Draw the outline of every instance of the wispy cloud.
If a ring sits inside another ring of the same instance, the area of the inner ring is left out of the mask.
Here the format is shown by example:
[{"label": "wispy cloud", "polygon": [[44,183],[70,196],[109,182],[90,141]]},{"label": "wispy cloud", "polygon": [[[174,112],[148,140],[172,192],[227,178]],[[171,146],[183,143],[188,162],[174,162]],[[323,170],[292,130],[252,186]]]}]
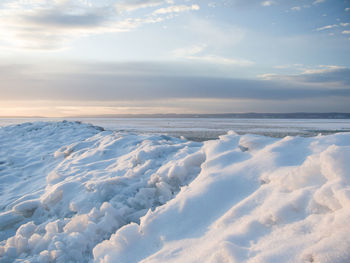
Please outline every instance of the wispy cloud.
[{"label": "wispy cloud", "polygon": [[316,5],[324,2],[327,0],[315,0],[313,3],[313,5]]},{"label": "wispy cloud", "polygon": [[[116,2],[116,0],[105,2],[92,2],[76,0],[38,1],[29,0],[25,1],[16,0],[11,2],[4,3],[0,11],[0,18],[2,22],[0,26],[0,38],[10,48],[14,47],[19,48],[45,50],[58,49],[66,46],[74,38],[96,34],[126,32],[132,30],[146,24],[159,23],[172,17],[160,17],[161,11],[157,13],[153,13],[158,6],[171,4],[171,7],[164,7],[163,13],[184,11],[184,6],[174,6],[174,1],[170,0],[151,0],[146,2],[141,0],[123,1]],[[152,8],[143,14],[131,15],[130,12],[144,8]],[[186,11],[199,10],[198,4],[187,7]]]},{"label": "wispy cloud", "polygon": [[[326,88],[339,88],[348,90],[350,87],[350,69],[346,67],[342,66],[334,65],[320,65],[315,68],[305,68],[298,74],[291,74],[287,75],[277,74],[267,74],[259,75],[258,77],[265,80],[270,80],[285,81],[304,84],[305,85],[320,85]],[[330,82],[333,85],[329,86]]]},{"label": "wispy cloud", "polygon": [[202,52],[206,47],[208,45],[204,44],[197,44],[199,45],[195,45],[185,48],[179,48],[172,51],[173,55],[176,57],[183,57],[192,56]]},{"label": "wispy cloud", "polygon": [[214,64],[218,64],[243,67],[251,66],[255,64],[255,62],[245,59],[238,59],[229,57],[225,57],[212,54],[207,54],[209,53],[204,52],[207,46],[208,45],[202,44],[200,45],[196,45],[186,48],[181,48],[177,49],[172,52],[175,57],[177,58],[206,63]]},{"label": "wispy cloud", "polygon": [[194,4],[190,6],[182,5],[175,5],[163,8],[158,9],[154,11],[153,10],[153,14],[162,14],[177,13],[189,11],[194,10],[198,10],[200,9],[199,5]]},{"label": "wispy cloud", "polygon": [[343,33],[341,34],[350,34],[350,30],[345,30],[341,32]]},{"label": "wispy cloud", "polygon": [[320,31],[330,29],[337,27],[339,26],[335,24],[332,25],[328,25],[321,27],[317,28],[316,31]]},{"label": "wispy cloud", "polygon": [[239,67],[246,67],[254,65],[256,63],[250,59],[242,58],[232,55],[232,52],[223,52],[223,50],[232,49],[244,39],[245,31],[242,29],[232,25],[223,23],[217,24],[215,20],[203,19],[194,16],[189,22],[186,28],[187,33],[192,35],[196,42],[180,48],[177,48],[172,51],[172,56],[178,59],[183,60],[194,61],[203,63],[227,65]]},{"label": "wispy cloud", "polygon": [[301,7],[299,6],[295,6],[290,9],[293,11],[300,11],[301,9]]},{"label": "wispy cloud", "polygon": [[261,2],[261,5],[266,7],[269,6],[273,5],[275,2],[270,0],[265,1]]},{"label": "wispy cloud", "polygon": [[165,0],[150,0],[146,1],[140,0],[124,0],[115,4],[115,6],[118,12],[125,12],[125,11],[129,12],[134,11],[138,9],[140,9],[158,6],[166,2]]},{"label": "wispy cloud", "polygon": [[229,65],[245,67],[254,65],[256,63],[254,62],[249,60],[241,59],[237,59],[226,57],[219,56],[213,55],[203,55],[201,56],[189,56],[185,57],[185,58],[196,61],[209,62],[207,63],[220,64]]}]

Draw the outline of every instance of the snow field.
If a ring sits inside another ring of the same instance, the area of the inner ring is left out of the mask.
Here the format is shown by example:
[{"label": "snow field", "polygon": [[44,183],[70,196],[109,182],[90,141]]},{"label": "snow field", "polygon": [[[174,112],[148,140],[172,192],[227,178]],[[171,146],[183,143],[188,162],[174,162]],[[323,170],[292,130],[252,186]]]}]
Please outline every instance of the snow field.
[{"label": "snow field", "polygon": [[161,135],[122,133],[107,131],[81,123],[61,122],[57,123],[36,123],[0,128],[0,177],[1,183],[0,212],[0,262],[204,262],[257,262],[261,263],[294,262],[345,263],[350,261],[350,229],[348,225],[350,214],[350,134],[344,133],[306,138],[300,137],[287,137],[279,139],[255,135],[238,135],[232,131],[216,140],[198,143]]}]

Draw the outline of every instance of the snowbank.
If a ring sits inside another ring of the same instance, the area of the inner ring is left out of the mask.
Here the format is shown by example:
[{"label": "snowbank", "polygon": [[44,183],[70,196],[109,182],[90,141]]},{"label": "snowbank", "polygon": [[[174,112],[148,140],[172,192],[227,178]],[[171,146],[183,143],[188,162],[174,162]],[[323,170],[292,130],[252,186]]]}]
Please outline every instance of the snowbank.
[{"label": "snowbank", "polygon": [[239,136],[232,131],[216,140],[198,143],[160,135],[145,135],[107,131],[83,124],[62,122],[58,123],[38,123],[0,128],[0,158],[1,202],[0,225],[1,235],[0,250],[0,262],[26,261],[31,262],[205,262],[350,262],[350,229],[347,225],[350,217],[350,134],[339,134],[309,138],[289,137],[278,139],[254,135]]},{"label": "snowbank", "polygon": [[45,176],[61,161],[54,157],[54,152],[61,147],[77,142],[82,141],[100,132],[102,128],[76,122],[64,122],[48,122],[25,123],[18,125],[13,125],[0,128],[0,212],[8,211],[0,214],[0,241],[15,233],[15,229],[19,227],[21,223],[27,220],[38,205],[39,201],[38,199],[42,194],[46,186]]},{"label": "snowbank", "polygon": [[[202,144],[164,136],[127,134],[95,129],[91,132],[90,127],[77,123],[65,123],[33,124],[29,132],[38,133],[28,137],[22,126],[5,127],[3,141],[11,141],[16,134],[25,135],[23,142],[28,140],[33,150],[27,149],[26,154],[22,159],[26,163],[24,169],[34,161],[30,158],[40,159],[37,174],[41,173],[41,178],[32,179],[18,174],[18,179],[26,182],[6,182],[18,190],[3,194],[6,198],[1,204],[5,209],[0,215],[0,227],[4,241],[0,243],[0,262],[11,262],[15,259],[25,259],[31,262],[83,262],[92,258],[92,250],[95,245],[110,237],[118,228],[131,222],[137,222],[147,211],[165,203],[180,191],[181,186],[186,185],[196,177],[200,171],[200,166],[205,157],[201,149]],[[57,140],[53,140],[58,145],[61,137],[66,137],[69,142],[79,130],[81,139],[69,145],[63,146],[55,151],[51,148],[53,134],[57,132]],[[34,194],[28,194],[18,198],[24,183],[28,184]],[[11,151],[14,156],[22,155],[23,149],[18,142]],[[0,175],[11,175],[17,172],[17,168],[9,168]],[[30,156],[45,153],[46,159]],[[8,199],[16,199],[9,203]]]},{"label": "snowbank", "polygon": [[203,149],[206,155],[206,160],[198,177],[172,200],[154,211],[150,211],[141,220],[140,225],[130,224],[120,229],[108,240],[101,243],[94,248],[94,257],[97,262],[267,262],[350,262],[350,229],[347,225],[350,217],[350,134],[341,134],[311,138],[289,137],[279,140],[252,135],[240,136],[231,133],[215,141],[205,142]]}]

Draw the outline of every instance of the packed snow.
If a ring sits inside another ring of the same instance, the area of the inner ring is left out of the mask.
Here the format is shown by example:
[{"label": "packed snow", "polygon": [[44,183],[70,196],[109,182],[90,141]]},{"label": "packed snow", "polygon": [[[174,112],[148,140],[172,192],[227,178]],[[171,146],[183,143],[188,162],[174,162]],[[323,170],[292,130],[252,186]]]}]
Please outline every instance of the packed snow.
[{"label": "packed snow", "polygon": [[66,121],[60,122],[38,122],[7,126],[0,129],[0,262],[186,262],[255,262],[264,263],[296,262],[343,263],[350,262],[350,229],[348,225],[350,214],[350,132],[323,136],[274,138],[251,134],[239,135],[232,131],[214,140],[199,142],[157,134],[144,134],[110,131],[91,125]]}]

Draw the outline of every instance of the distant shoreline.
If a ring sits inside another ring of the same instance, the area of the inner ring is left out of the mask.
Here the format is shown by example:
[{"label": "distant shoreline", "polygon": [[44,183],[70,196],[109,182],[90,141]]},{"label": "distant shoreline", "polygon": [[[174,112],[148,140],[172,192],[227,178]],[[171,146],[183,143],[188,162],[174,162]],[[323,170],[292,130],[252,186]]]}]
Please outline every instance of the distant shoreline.
[{"label": "distant shoreline", "polygon": [[32,116],[0,116],[0,118],[9,119],[14,118],[12,119],[22,118],[26,119],[35,118],[49,118],[53,119],[76,118],[146,118],[144,119],[151,118],[220,118],[243,119],[350,119],[350,113],[340,113],[336,112],[326,113],[313,113],[298,112],[294,113],[233,113],[211,114],[177,114],[173,113],[167,114],[120,114],[98,115],[67,116],[63,117],[54,117]]}]

